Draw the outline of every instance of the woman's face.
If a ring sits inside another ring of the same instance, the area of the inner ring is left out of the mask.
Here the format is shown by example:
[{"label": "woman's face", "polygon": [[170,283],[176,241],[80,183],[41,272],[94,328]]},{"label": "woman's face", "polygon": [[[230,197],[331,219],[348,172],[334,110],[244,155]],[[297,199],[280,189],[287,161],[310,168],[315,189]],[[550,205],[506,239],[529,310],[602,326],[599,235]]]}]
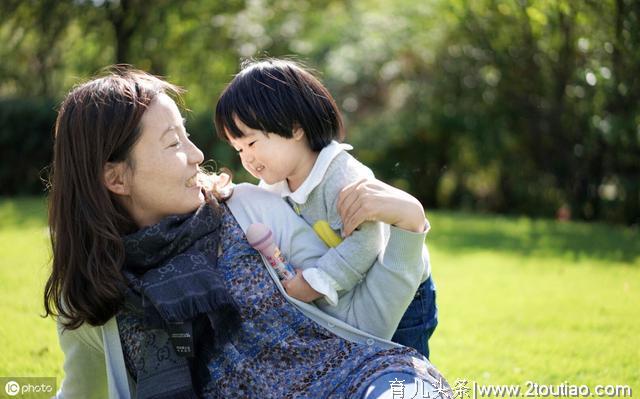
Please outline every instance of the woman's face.
[{"label": "woman's face", "polygon": [[131,156],[132,166],[128,177],[129,195],[128,208],[137,224],[142,227],[157,223],[166,216],[191,212],[205,201],[197,178],[198,166],[203,160],[203,154],[189,139],[184,126],[184,121],[174,101],[165,94],[160,94],[152,102],[141,119],[141,136],[132,149]]}]

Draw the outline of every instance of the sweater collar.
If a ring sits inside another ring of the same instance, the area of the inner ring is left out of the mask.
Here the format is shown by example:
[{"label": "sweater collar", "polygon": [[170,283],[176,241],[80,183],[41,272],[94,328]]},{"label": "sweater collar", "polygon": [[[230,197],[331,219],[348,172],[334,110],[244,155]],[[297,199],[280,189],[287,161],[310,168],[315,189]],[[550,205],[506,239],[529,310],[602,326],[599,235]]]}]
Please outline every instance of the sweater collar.
[{"label": "sweater collar", "polygon": [[300,187],[292,193],[286,180],[281,181],[270,185],[261,180],[259,186],[269,191],[279,194],[284,198],[288,197],[296,203],[301,204],[306,203],[308,197],[313,190],[322,182],[330,164],[337,155],[344,150],[350,150],[354,148],[350,145],[333,141],[330,144],[321,150],[311,171]]}]

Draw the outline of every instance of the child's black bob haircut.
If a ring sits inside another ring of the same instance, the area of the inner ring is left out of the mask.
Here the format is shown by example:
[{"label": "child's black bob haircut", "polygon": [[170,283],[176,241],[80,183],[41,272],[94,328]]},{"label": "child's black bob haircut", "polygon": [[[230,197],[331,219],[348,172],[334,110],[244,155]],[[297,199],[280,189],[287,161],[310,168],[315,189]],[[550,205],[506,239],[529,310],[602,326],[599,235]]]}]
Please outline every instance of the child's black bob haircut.
[{"label": "child's black bob haircut", "polygon": [[245,136],[234,121],[234,116],[250,128],[276,134],[285,138],[292,138],[294,129],[301,127],[312,150],[317,152],[329,145],[332,140],[342,141],[344,135],[342,117],[333,97],[317,78],[297,63],[289,60],[275,59],[243,62],[242,69],[227,86],[221,95],[216,107],[215,124],[218,136],[228,142],[227,134],[234,138],[239,138]]}]

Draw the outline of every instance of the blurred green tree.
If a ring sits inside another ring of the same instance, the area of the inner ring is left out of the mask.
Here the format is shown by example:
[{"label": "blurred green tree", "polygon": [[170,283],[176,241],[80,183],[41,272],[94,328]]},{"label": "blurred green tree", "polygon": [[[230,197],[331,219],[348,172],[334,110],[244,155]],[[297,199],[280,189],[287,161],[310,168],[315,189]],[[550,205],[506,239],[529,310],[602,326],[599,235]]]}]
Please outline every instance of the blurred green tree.
[{"label": "blurred green tree", "polygon": [[373,167],[379,176],[416,194],[429,207],[445,207],[554,216],[558,209],[570,209],[573,217],[636,224],[640,221],[640,2],[632,0],[434,0],[429,2],[370,0],[289,0],[159,1],[151,3],[138,0],[6,0],[0,4],[0,97],[36,97],[60,99],[71,86],[111,63],[128,63],[163,76],[189,89],[186,95],[188,125],[197,143],[222,166],[229,166],[245,178],[235,154],[215,138],[211,121],[216,97],[238,69],[243,59],[262,56],[293,57],[314,68],[330,89],[344,112],[348,134],[358,157]]}]

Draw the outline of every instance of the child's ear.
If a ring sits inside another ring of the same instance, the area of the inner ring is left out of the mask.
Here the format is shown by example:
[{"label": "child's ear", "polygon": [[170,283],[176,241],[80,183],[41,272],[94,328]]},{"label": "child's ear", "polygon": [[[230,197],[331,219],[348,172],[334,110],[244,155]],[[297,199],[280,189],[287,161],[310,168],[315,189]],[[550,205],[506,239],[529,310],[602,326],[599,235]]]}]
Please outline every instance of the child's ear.
[{"label": "child's ear", "polygon": [[129,186],[127,181],[126,170],[127,170],[125,162],[119,162],[115,163],[109,162],[104,167],[103,175],[104,183],[108,190],[117,195],[129,195]]},{"label": "child's ear", "polygon": [[302,127],[296,127],[293,129],[293,133],[292,138],[298,141],[304,138],[305,134],[304,129],[303,131]]}]

